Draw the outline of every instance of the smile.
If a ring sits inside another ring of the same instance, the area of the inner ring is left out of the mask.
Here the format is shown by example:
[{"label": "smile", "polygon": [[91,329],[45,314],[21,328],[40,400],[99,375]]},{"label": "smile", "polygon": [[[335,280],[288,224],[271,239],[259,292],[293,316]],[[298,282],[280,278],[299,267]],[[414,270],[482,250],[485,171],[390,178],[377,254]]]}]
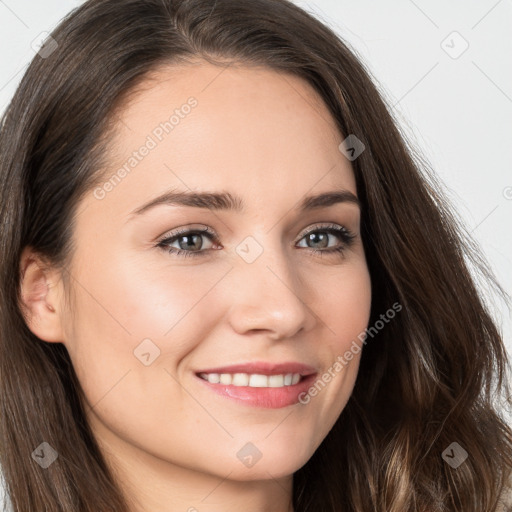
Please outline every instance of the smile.
[{"label": "smile", "polygon": [[221,384],[237,386],[245,386],[257,388],[267,387],[276,388],[298,384],[302,376],[298,373],[293,373],[273,375],[269,375],[241,373],[236,373],[232,374],[226,373],[201,373],[199,376],[210,383],[215,384]]}]

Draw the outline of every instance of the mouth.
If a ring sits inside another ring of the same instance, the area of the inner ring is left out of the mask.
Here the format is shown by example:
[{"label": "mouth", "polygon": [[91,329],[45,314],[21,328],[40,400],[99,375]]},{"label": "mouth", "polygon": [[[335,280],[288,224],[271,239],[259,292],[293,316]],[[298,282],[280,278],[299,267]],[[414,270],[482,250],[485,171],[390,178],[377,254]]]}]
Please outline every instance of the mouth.
[{"label": "mouth", "polygon": [[239,405],[268,409],[276,409],[294,405],[308,403],[301,401],[301,397],[306,394],[315,379],[316,372],[304,376],[299,373],[276,374],[270,375],[238,372],[233,374],[227,373],[213,373],[199,372],[195,374],[198,382],[209,391],[228,399]]}]

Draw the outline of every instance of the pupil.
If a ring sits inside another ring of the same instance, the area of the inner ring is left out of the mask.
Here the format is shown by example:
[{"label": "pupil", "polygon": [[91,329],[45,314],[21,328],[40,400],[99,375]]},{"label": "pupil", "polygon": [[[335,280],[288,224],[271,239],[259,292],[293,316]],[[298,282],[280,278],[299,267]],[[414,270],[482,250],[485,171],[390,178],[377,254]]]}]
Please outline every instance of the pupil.
[{"label": "pupil", "polygon": [[322,247],[326,247],[327,245],[327,237],[326,233],[321,233],[317,232],[319,233],[313,233],[309,235],[309,239],[315,243],[318,243],[314,240],[317,238],[322,237],[324,238],[323,242],[324,241],[323,245],[320,246]]},{"label": "pupil", "polygon": [[[180,246],[181,248],[186,250],[191,249],[200,249],[202,246],[201,240],[201,236],[197,234],[192,234],[194,235],[190,235],[182,236],[181,239],[183,240],[187,240],[183,245],[180,241]],[[194,237],[197,237],[199,240],[199,244],[196,246],[194,246],[194,243],[189,241]],[[185,245],[185,247],[182,246]]]}]

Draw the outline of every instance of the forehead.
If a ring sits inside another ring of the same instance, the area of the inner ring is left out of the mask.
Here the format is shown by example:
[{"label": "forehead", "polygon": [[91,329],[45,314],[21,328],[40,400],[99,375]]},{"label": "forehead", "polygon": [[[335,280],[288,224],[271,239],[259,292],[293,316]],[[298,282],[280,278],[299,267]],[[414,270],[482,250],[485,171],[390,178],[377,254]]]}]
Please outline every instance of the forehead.
[{"label": "forehead", "polygon": [[[126,129],[131,130],[133,122],[139,123],[139,128],[151,129],[151,125],[140,125],[142,120],[154,121],[154,115],[158,112],[159,118],[168,119],[168,115],[185,103],[192,96],[196,98],[204,114],[214,114],[217,120],[224,123],[228,119],[233,123],[243,123],[248,130],[250,126],[259,127],[258,119],[262,119],[264,124],[272,118],[282,121],[280,126],[287,126],[283,121],[295,122],[305,117],[310,123],[315,116],[314,130],[322,124],[322,137],[328,132],[338,132],[336,125],[320,96],[306,80],[293,74],[261,66],[228,62],[224,65],[215,65],[199,60],[172,66],[168,65],[160,67],[148,74],[142,82],[128,94],[127,101],[122,102],[116,113],[117,120],[122,122],[118,129],[119,135],[126,135]],[[244,119],[244,114],[256,113],[260,115],[249,119]],[[285,118],[281,117],[283,113],[287,114]],[[226,128],[232,126],[226,123]]]},{"label": "forehead", "polygon": [[287,195],[300,197],[317,187],[319,192],[335,187],[348,189],[355,193],[355,182],[350,164],[338,149],[342,137],[334,120],[318,93],[302,78],[267,68],[232,64],[222,67],[199,61],[176,66],[163,67],[154,72],[133,91],[114,117],[115,125],[108,168],[104,176],[107,180],[122,168],[122,180],[115,180],[113,193],[105,199],[124,199],[135,208],[142,198],[148,198],[169,188],[178,186],[182,189],[236,190],[237,194],[259,197],[259,206]]}]

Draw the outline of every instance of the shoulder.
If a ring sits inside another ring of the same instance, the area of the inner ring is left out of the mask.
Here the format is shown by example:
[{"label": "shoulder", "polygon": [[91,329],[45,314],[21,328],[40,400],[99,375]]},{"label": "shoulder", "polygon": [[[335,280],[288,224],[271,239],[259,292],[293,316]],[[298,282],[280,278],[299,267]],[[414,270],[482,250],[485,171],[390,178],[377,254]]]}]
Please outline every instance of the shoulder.
[{"label": "shoulder", "polygon": [[503,489],[502,494],[501,494],[496,512],[512,512],[512,472],[511,472],[508,479],[506,484]]}]

